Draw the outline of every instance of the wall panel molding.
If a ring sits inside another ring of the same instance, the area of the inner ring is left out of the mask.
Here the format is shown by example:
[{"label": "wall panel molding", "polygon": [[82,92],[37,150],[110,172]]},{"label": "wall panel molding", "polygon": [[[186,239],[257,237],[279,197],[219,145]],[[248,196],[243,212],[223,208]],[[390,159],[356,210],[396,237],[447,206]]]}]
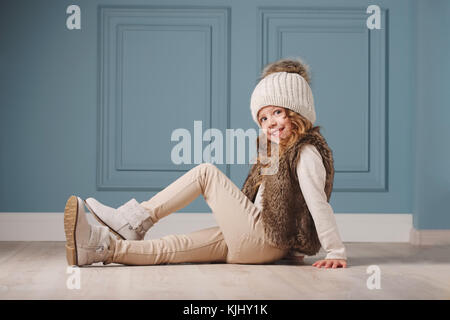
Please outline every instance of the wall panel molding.
[{"label": "wall panel molding", "polygon": [[[147,162],[125,150],[125,133],[133,132],[128,138],[136,134],[124,118],[130,114],[131,108],[135,107],[133,117],[140,109],[123,101],[129,96],[124,78],[126,73],[130,74],[135,69],[124,64],[124,50],[139,53],[141,42],[137,42],[136,37],[146,33],[153,36],[161,32],[160,43],[146,43],[147,47],[170,45],[170,37],[194,36],[205,56],[197,70],[205,70],[205,72],[194,75],[205,84],[198,95],[201,103],[191,106],[176,105],[183,113],[188,108],[196,110],[199,117],[194,120],[202,120],[203,129],[216,128],[224,131],[229,126],[230,100],[229,94],[230,26],[230,8],[222,7],[182,7],[150,6],[146,7],[136,6],[99,6],[99,86],[98,117],[97,190],[134,190],[159,191],[196,164],[185,164],[177,165],[165,160]],[[187,119],[177,119],[188,131],[194,125]],[[216,165],[229,176],[229,165]],[[151,61],[151,63],[170,64],[171,60]],[[189,55],[188,45],[185,52],[171,52],[174,54]],[[153,148],[147,144],[155,142],[142,139],[141,144]],[[136,48],[130,48],[130,43],[135,44]],[[138,101],[142,104],[148,101]],[[159,148],[155,146],[155,152]]]},{"label": "wall panel molding", "polygon": [[[292,35],[305,40],[305,46],[308,46],[308,35],[313,33],[315,42],[318,34],[323,37],[344,39],[355,48],[363,48],[366,52],[364,62],[353,67],[367,70],[366,79],[367,90],[366,101],[360,105],[354,106],[358,113],[361,128],[353,133],[361,137],[363,143],[359,145],[349,145],[343,142],[339,144],[341,148],[357,148],[359,162],[353,163],[343,163],[335,168],[334,192],[388,192],[388,90],[388,9],[381,8],[381,20],[382,28],[378,30],[369,30],[366,25],[367,14],[366,8],[296,7],[279,7],[258,7],[258,14],[259,18],[257,59],[261,70],[267,63],[290,56],[287,52],[283,52],[284,45],[283,38]],[[344,139],[338,132],[332,132],[331,135]],[[343,126],[352,126],[352,122],[345,123],[344,119]],[[343,154],[348,150],[339,150]],[[328,106],[319,106],[324,109]],[[333,151],[335,146],[330,145]]]}]

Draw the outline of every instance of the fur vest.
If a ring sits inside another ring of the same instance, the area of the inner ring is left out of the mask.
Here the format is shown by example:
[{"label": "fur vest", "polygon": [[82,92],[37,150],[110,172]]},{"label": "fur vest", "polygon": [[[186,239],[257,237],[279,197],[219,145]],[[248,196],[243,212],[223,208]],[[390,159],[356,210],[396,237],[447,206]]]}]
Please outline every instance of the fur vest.
[{"label": "fur vest", "polygon": [[[326,170],[325,193],[329,202],[332,190],[334,177],[334,165],[332,153],[324,138],[320,133],[320,127],[316,126],[300,138],[283,153],[279,158],[278,172],[271,175],[261,175],[264,186],[262,197],[262,207],[261,216],[263,223],[266,237],[271,244],[279,248],[296,250],[308,255],[314,255],[320,250],[321,246],[313,220],[301,191],[296,170],[302,147],[306,144],[310,144],[316,147],[322,157],[323,163]],[[261,163],[257,162],[252,166],[241,190],[254,203],[257,192],[256,180],[260,173]]]}]

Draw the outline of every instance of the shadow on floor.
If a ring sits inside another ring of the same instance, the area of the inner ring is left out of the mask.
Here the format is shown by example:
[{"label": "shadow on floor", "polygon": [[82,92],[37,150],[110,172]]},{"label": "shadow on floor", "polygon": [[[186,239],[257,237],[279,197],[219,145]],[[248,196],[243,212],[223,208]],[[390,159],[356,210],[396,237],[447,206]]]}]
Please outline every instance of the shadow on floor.
[{"label": "shadow on floor", "polygon": [[[348,266],[364,266],[384,264],[425,264],[429,263],[438,264],[450,264],[450,245],[422,246],[413,246],[409,244],[388,243],[366,244],[368,243],[361,244],[347,244],[347,258]],[[303,263],[298,265],[309,265],[326,257],[322,254],[316,256],[306,256]],[[297,264],[287,260],[280,260],[274,263],[280,265],[293,265]],[[395,254],[399,252],[401,254]]]}]

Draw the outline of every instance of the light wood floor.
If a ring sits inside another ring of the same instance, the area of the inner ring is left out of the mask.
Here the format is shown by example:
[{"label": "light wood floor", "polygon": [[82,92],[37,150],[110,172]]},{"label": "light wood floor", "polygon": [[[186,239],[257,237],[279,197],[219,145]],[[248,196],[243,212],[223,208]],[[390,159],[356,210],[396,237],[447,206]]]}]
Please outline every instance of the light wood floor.
[{"label": "light wood floor", "polygon": [[[325,256],[323,250],[316,257],[306,257],[304,265],[294,265],[282,260],[270,265],[206,264],[190,264],[143,266],[126,266],[115,264],[105,266],[97,264],[80,268],[81,289],[68,289],[66,283],[71,274],[66,273],[67,269],[64,242],[0,242],[0,299],[214,299],[273,299],[277,300],[328,299],[450,299],[450,246],[419,247],[398,243],[346,243],[349,267],[345,269],[320,269],[310,266],[315,261]],[[366,271],[370,265],[377,265],[380,269],[380,289],[367,289],[367,279],[373,274]]]}]

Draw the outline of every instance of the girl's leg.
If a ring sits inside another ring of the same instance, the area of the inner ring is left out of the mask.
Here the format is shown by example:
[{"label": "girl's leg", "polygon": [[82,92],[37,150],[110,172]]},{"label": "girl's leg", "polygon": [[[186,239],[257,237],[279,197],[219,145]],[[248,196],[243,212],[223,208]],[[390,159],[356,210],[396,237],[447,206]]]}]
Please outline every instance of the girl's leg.
[{"label": "girl's leg", "polygon": [[110,249],[113,253],[111,262],[129,265],[150,265],[172,263],[181,263],[190,262],[194,263],[213,262],[225,262],[227,257],[228,249],[221,231],[219,227],[215,226],[197,231],[184,235],[170,235],[157,239],[139,241],[125,240],[118,240],[112,239]]},{"label": "girl's leg", "polygon": [[166,263],[180,262],[211,261],[222,261],[226,243],[227,251],[226,262],[237,263],[261,263],[275,261],[285,255],[286,251],[270,246],[264,238],[264,230],[260,216],[260,211],[225,174],[212,164],[208,163],[203,163],[190,170],[146,202],[140,204],[149,211],[151,218],[154,223],[166,216],[183,208],[193,201],[201,194],[211,209],[220,228],[220,236],[218,230],[202,230],[197,233],[186,235],[170,235],[157,240],[141,241],[117,241],[113,262],[128,263],[128,252],[132,255],[131,262],[135,263],[134,258],[140,254],[144,256],[148,254],[160,258],[137,259],[143,263],[162,261]]},{"label": "girl's leg", "polygon": [[259,217],[259,210],[224,173],[214,165],[209,163],[202,163],[190,170],[147,201],[142,202],[141,205],[151,213],[151,218],[154,223],[168,215],[185,207],[199,196],[202,195],[211,209],[227,243],[231,251],[235,250],[238,243],[236,239],[255,230],[255,225]]},{"label": "girl's leg", "polygon": [[[147,201],[142,202],[141,205],[148,210],[154,223],[168,215],[185,207],[200,195],[202,195],[213,213],[228,248],[227,262],[244,263],[263,263],[277,260],[284,256],[287,252],[269,245],[264,236],[264,228],[260,216],[260,211],[230,179],[214,165],[209,163],[202,163],[189,171],[176,180],[166,188]],[[210,238],[206,237],[193,246],[199,246],[209,243]],[[173,242],[179,244],[175,249],[180,252],[186,249],[183,242]]]}]

